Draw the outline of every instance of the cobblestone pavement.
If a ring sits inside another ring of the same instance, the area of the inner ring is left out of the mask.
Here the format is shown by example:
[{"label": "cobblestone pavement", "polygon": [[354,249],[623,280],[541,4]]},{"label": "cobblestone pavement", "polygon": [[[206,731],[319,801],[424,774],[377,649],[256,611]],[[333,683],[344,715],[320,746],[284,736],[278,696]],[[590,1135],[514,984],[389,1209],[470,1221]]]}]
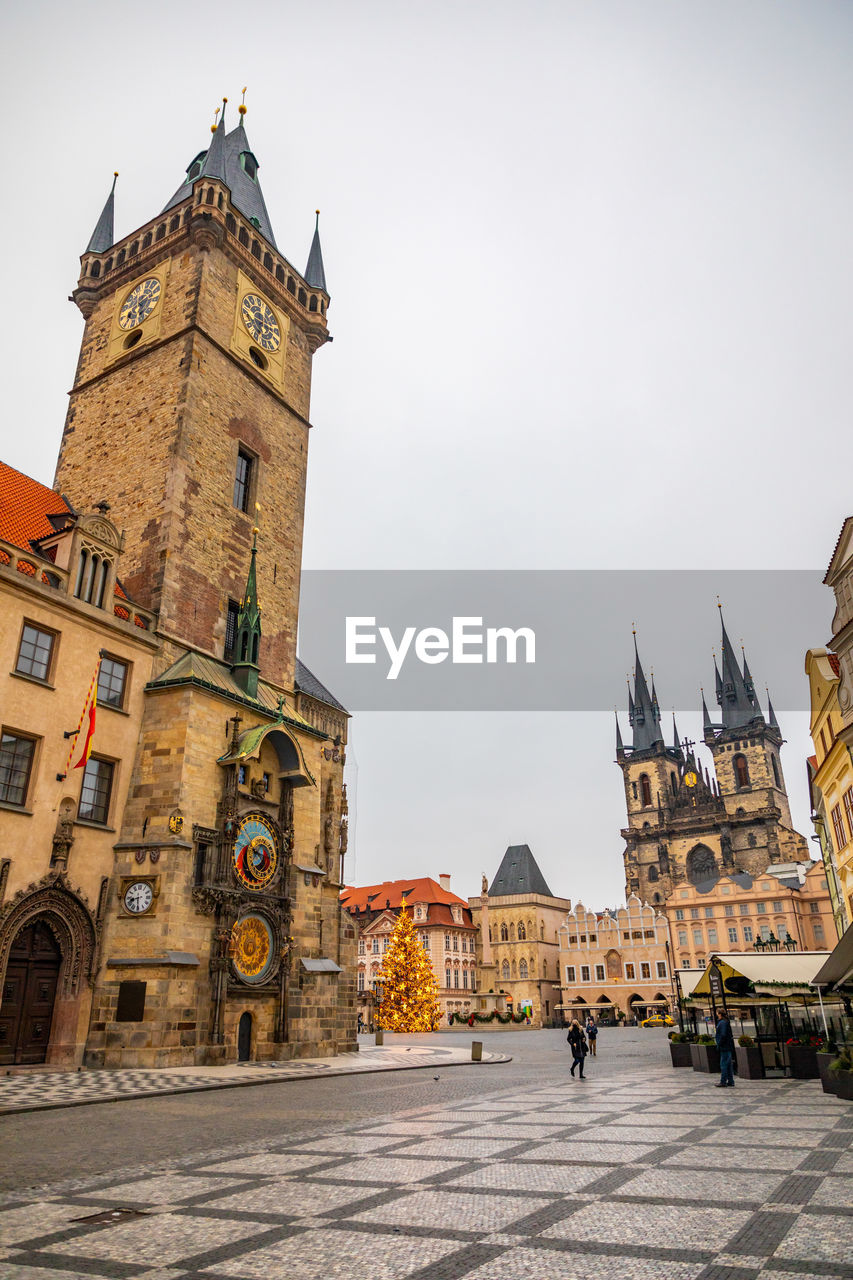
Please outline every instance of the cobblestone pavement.
[{"label": "cobblestone pavement", "polygon": [[[361,1046],[359,1052],[323,1059],[238,1064],[222,1067],[195,1067],[168,1069],[85,1070],[80,1072],[34,1071],[0,1077],[0,1115],[143,1097],[237,1087],[332,1075],[347,1075],[428,1067],[440,1068],[470,1064],[471,1045],[446,1047],[407,1044],[381,1047]],[[507,1055],[484,1050],[482,1062],[487,1066],[511,1061]]]},{"label": "cobblestone pavement", "polygon": [[[586,1082],[569,1079],[566,1061],[502,1087],[519,1058],[513,1043],[513,1066],[472,1078],[470,1095],[405,1108],[407,1078],[419,1100],[424,1094],[413,1077],[401,1078],[398,1111],[300,1133],[272,1132],[264,1139],[174,1161],[0,1198],[0,1280],[70,1280],[86,1276],[141,1280],[309,1280],[365,1274],[372,1280],[588,1280],[793,1280],[853,1276],[853,1107],[823,1093],[816,1082],[739,1082],[734,1091],[714,1089],[714,1078],[669,1068],[663,1039],[651,1059],[625,1035],[608,1060],[591,1061]],[[120,1125],[124,1105],[111,1113]],[[152,1111],[169,1101],[152,1099]]]}]

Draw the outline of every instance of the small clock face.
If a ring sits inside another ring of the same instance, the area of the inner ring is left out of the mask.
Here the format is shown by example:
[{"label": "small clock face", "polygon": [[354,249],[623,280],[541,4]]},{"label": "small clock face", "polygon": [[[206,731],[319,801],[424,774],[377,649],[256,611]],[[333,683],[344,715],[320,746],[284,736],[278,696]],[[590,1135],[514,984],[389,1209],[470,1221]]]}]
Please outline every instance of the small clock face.
[{"label": "small clock face", "polygon": [[684,781],[685,785],[691,788],[696,786],[698,779],[696,772],[689,771],[684,774]]},{"label": "small clock face", "polygon": [[161,292],[161,283],[156,277],[149,277],[136,285],[126,297],[120,311],[119,324],[122,329],[127,330],[135,328],[150,315],[158,303]]},{"label": "small clock face", "polygon": [[248,294],[243,299],[241,313],[246,329],[263,350],[272,352],[278,350],[281,340],[281,332],[274,314],[270,307],[257,294]]},{"label": "small clock face", "polygon": [[240,977],[249,984],[263,982],[270,974],[275,958],[271,925],[261,916],[253,914],[245,917],[236,923],[232,931],[233,957],[234,967]]},{"label": "small clock face", "polygon": [[143,914],[151,907],[153,900],[153,890],[150,883],[141,881],[130,885],[127,889],[124,896],[124,905],[126,910],[133,914]]},{"label": "small clock face", "polygon": [[278,852],[276,839],[270,827],[262,815],[252,813],[241,820],[234,846],[233,862],[235,873],[242,884],[249,889],[258,890],[267,885],[275,874],[278,864]]}]

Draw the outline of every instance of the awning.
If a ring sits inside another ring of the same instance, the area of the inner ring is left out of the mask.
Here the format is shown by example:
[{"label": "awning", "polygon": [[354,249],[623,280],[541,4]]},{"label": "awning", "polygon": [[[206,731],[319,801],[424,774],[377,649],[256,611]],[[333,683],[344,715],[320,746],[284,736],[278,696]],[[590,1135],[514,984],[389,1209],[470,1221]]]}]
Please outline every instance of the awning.
[{"label": "awning", "polygon": [[853,983],[853,924],[845,932],[825,962],[812,979],[813,985],[828,986],[834,986]]},{"label": "awning", "polygon": [[306,972],[313,973],[338,973],[342,972],[341,967],[330,959],[326,958],[301,958],[301,963]]},{"label": "awning", "polygon": [[[710,995],[709,972],[714,959],[718,963],[724,984],[730,978],[742,978],[753,984],[755,993],[780,997],[793,993],[808,994],[817,968],[829,958],[829,952],[784,952],[758,953],[750,951],[742,953],[718,953],[708,965],[693,989],[693,995]],[[727,998],[735,993],[726,991]]]}]

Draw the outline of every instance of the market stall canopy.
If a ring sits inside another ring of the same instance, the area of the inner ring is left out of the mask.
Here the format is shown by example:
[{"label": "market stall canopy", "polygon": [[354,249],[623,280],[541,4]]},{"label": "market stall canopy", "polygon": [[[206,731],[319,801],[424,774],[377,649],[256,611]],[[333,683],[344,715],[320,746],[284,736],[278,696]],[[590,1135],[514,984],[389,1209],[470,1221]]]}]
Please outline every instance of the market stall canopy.
[{"label": "market stall canopy", "polygon": [[695,969],[677,969],[678,981],[682,995],[685,998],[691,996],[695,990],[697,984],[706,970],[697,968]]},{"label": "market stall canopy", "polygon": [[712,965],[716,962],[720,970],[726,994],[735,997],[748,994],[765,995],[782,998],[787,994],[807,994],[811,991],[816,971],[829,957],[829,952],[771,953],[757,953],[748,952],[719,954],[713,957],[693,989],[693,995],[710,995],[710,973]]},{"label": "market stall canopy", "polygon": [[845,932],[826,961],[812,979],[814,985],[827,986],[853,985],[853,924]]}]

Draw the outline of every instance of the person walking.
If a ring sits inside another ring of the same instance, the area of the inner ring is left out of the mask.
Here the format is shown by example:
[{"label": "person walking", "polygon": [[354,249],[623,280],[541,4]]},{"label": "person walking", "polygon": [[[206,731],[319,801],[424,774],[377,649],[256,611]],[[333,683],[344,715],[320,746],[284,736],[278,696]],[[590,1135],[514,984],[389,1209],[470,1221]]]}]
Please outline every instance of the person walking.
[{"label": "person walking", "polygon": [[577,1018],[573,1018],[567,1037],[573,1056],[573,1061],[570,1074],[574,1077],[575,1069],[579,1066],[579,1079],[584,1080],[584,1060],[587,1050],[587,1045],[582,1028]]},{"label": "person walking", "polygon": [[591,1056],[597,1056],[597,1026],[591,1014],[586,1024],[585,1030]]},{"label": "person walking", "polygon": [[733,1061],[734,1049],[734,1040],[730,1022],[725,1012],[719,1012],[715,1035],[715,1040],[719,1053],[720,1059],[721,1079],[715,1087],[734,1087]]}]

